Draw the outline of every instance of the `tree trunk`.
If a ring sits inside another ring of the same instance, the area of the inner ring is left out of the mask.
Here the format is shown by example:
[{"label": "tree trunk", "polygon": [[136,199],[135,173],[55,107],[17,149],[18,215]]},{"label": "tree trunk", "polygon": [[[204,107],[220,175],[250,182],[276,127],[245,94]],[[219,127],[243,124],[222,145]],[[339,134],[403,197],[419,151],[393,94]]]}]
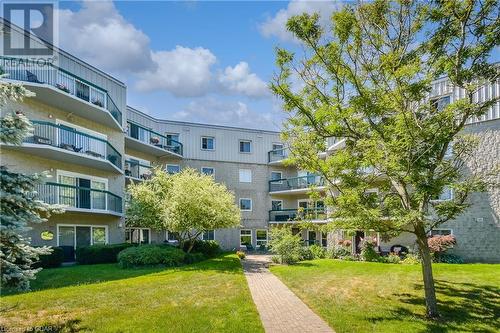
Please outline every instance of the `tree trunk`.
[{"label": "tree trunk", "polygon": [[435,318],[439,317],[437,306],[437,301],[435,292],[435,288],[432,269],[432,263],[430,251],[427,241],[427,237],[424,231],[423,235],[417,235],[417,241],[419,245],[419,249],[422,259],[422,271],[424,284],[426,307],[426,313],[427,317],[431,318]]},{"label": "tree trunk", "polygon": [[189,240],[189,245],[187,251],[187,253],[190,253],[194,246],[194,240],[189,239],[191,240]]}]

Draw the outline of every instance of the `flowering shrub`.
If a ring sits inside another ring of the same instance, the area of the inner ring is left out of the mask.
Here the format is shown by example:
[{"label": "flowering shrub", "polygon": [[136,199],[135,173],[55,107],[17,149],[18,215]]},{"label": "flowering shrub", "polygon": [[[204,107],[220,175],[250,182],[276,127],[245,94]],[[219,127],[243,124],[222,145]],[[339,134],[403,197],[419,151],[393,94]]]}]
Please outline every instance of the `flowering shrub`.
[{"label": "flowering shrub", "polygon": [[441,253],[451,248],[455,245],[456,245],[456,239],[454,236],[450,235],[436,235],[438,236],[429,237],[428,240],[428,245],[432,253]]},{"label": "flowering shrub", "polygon": [[401,257],[400,259],[399,255],[392,253],[391,253],[386,257],[384,258],[384,262],[389,263],[395,264],[399,264],[401,261]]},{"label": "flowering shrub", "polygon": [[352,245],[352,241],[348,239],[342,239],[344,240],[340,240],[336,243],[339,245],[345,247],[350,247]]},{"label": "flowering shrub", "polygon": [[380,255],[375,251],[374,247],[376,246],[377,242],[376,243],[376,238],[367,237],[363,239],[362,238],[361,247],[361,251],[360,256],[362,260],[367,261],[379,261],[380,257]]},{"label": "flowering shrub", "polygon": [[400,262],[403,264],[411,265],[415,265],[420,263],[420,259],[416,254],[410,253],[406,255],[406,257]]},{"label": "flowering shrub", "polygon": [[236,254],[240,259],[244,259],[246,256],[245,252],[241,251],[237,251]]}]

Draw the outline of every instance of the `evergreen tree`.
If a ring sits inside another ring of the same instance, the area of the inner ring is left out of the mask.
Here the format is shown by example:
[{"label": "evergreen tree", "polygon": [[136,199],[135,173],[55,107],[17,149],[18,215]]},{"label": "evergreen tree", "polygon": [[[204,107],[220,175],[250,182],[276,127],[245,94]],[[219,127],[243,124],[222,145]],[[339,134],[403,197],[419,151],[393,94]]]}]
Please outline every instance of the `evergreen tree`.
[{"label": "evergreen tree", "polygon": [[[28,223],[44,223],[51,213],[56,211],[57,207],[49,205],[37,199],[36,186],[44,179],[44,174],[29,175],[20,173],[10,172],[4,164],[0,168],[0,255],[1,277],[3,287],[15,287],[19,289],[29,289],[29,280],[34,279],[35,275],[40,269],[35,269],[31,267],[34,262],[38,261],[38,256],[42,254],[48,254],[52,251],[47,247],[36,248],[30,245],[30,239],[24,235],[30,230]],[[32,126],[28,119],[20,112],[13,113],[0,118],[0,143],[20,145],[23,139],[32,131]],[[0,81],[0,106],[4,112],[13,107],[13,102],[21,101],[25,97],[33,96],[30,92],[20,85]]]}]

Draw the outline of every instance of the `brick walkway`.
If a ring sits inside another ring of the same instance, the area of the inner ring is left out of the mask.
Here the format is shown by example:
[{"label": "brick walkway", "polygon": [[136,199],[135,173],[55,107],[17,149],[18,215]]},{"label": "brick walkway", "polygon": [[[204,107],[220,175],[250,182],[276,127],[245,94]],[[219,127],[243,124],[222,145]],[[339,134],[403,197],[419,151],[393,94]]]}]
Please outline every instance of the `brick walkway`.
[{"label": "brick walkway", "polygon": [[315,333],[335,333],[323,320],[304,304],[295,294],[267,269],[270,257],[262,255],[249,255],[242,261],[244,271],[252,296],[253,300],[256,305],[266,333],[284,332],[289,333],[293,333],[297,332],[304,333],[308,332]]}]

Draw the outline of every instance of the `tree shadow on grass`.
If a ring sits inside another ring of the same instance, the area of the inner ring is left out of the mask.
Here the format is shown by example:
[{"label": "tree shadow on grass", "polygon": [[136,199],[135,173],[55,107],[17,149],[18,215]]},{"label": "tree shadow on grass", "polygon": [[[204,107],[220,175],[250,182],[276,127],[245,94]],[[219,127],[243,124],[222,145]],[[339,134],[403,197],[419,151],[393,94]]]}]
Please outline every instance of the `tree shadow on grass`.
[{"label": "tree shadow on grass", "polygon": [[[234,254],[224,253],[219,256],[196,263],[178,267],[143,267],[122,269],[116,264],[77,265],[44,270],[32,283],[32,290],[29,292],[34,292],[51,289],[56,289],[66,287],[88,285],[133,278],[144,276],[149,276],[169,274],[174,274],[180,272],[210,271],[227,274],[241,274],[242,270],[239,260]],[[19,294],[24,292],[12,289],[2,288],[1,295],[6,296]]]},{"label": "tree shadow on grass", "polygon": [[[498,320],[500,316],[500,287],[491,285],[481,285],[469,283],[465,283],[449,282],[441,280],[435,280],[438,302],[438,309],[441,315],[440,319],[434,320],[428,320],[423,314],[417,314],[402,306],[392,309],[387,316],[373,317],[368,320],[375,322],[380,321],[412,321],[417,320],[422,322],[425,326],[424,332],[446,333],[460,331],[481,332],[498,332],[500,327]],[[425,300],[423,294],[419,293],[417,294],[404,293],[395,295],[403,303],[425,307]],[[422,290],[423,286],[420,284],[414,284],[414,290]],[[484,327],[478,327],[479,324]]]}]

